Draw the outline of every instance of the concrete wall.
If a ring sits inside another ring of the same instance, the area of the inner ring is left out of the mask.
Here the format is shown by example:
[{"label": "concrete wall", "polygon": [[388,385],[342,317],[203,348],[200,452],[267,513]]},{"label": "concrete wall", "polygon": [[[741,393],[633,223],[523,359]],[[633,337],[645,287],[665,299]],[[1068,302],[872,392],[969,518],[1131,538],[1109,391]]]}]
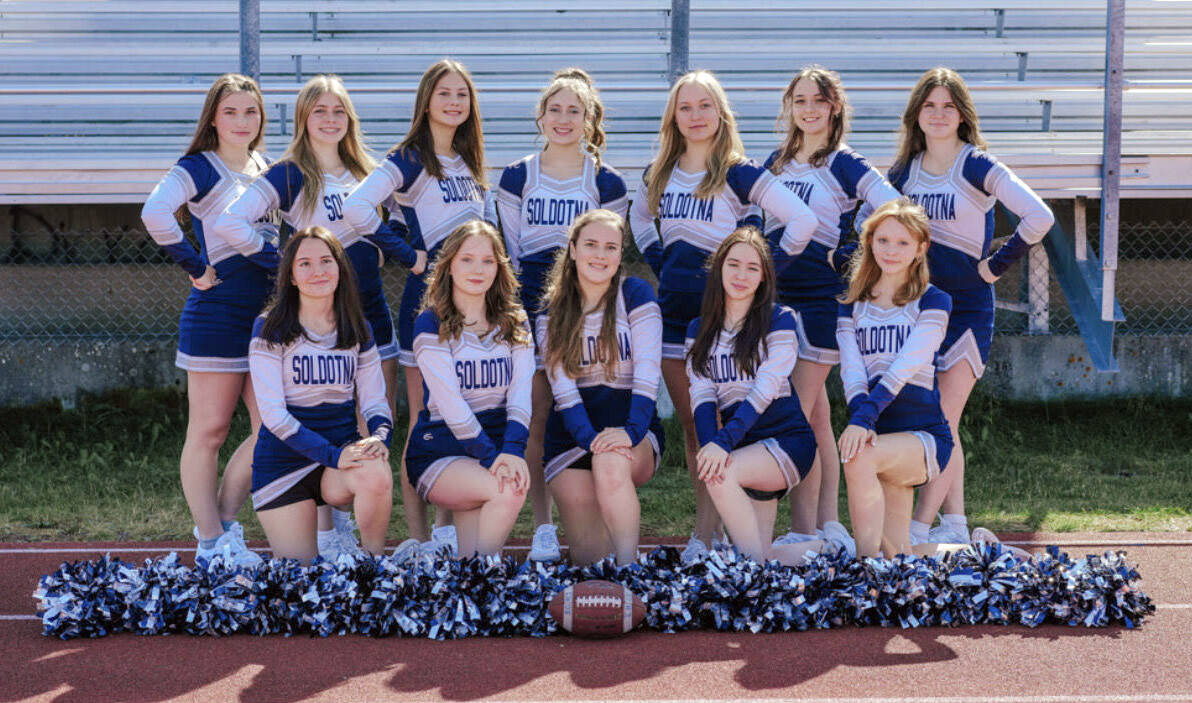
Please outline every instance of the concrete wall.
[{"label": "concrete wall", "polygon": [[[1121,337],[1115,342],[1121,372],[1114,374],[1100,374],[1093,369],[1080,336],[1000,336],[995,339],[988,370],[978,389],[983,392],[1021,400],[1137,396],[1192,396],[1192,336]],[[185,384],[185,373],[173,367],[175,343],[172,339],[145,343],[115,342],[76,342],[51,346],[30,342],[0,344],[0,406],[25,405],[57,399],[70,408],[80,394],[125,387],[156,387]],[[672,413],[670,404],[664,395],[659,410],[665,415]]]}]

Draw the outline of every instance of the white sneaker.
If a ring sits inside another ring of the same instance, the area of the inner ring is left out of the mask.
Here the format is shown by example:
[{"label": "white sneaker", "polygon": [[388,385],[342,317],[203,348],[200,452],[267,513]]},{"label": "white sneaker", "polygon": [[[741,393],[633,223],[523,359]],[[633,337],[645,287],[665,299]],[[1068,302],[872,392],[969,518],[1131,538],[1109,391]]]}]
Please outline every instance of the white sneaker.
[{"label": "white sneaker", "polygon": [[439,544],[448,546],[452,555],[458,554],[458,541],[456,529],[454,525],[446,525],[444,526],[436,527],[432,530],[431,541]]},{"label": "white sneaker", "polygon": [[[210,549],[205,549],[199,544],[196,549],[196,564],[200,557],[209,562],[216,556],[222,556],[227,564],[240,568],[255,568],[263,562],[262,558],[254,552],[248,549],[243,540],[242,533],[242,528],[238,530],[232,529],[225,530]],[[238,523],[233,527],[239,527]]]},{"label": "white sneaker", "polygon": [[687,564],[692,562],[708,553],[708,546],[701,540],[692,536],[684,549],[681,553],[680,558],[683,563]]},{"label": "white sneaker", "polygon": [[856,554],[856,543],[847,530],[842,524],[836,521],[828,521],[824,525],[821,531],[822,537],[828,544],[846,552],[850,556],[855,558]]},{"label": "white sneaker", "polygon": [[793,544],[797,544],[801,542],[812,541],[821,538],[816,534],[807,534],[791,531],[774,540],[773,546],[779,546]]},{"label": "white sneaker", "polygon": [[942,522],[940,525],[929,530],[928,542],[935,544],[969,544],[971,540],[969,532],[967,528],[955,528]]},{"label": "white sneaker", "polygon": [[528,555],[528,560],[537,561],[552,562],[561,559],[560,545],[557,534],[557,528],[552,524],[544,524],[537,527],[533,536],[531,548]]},{"label": "white sneaker", "polygon": [[402,562],[411,561],[420,554],[421,543],[417,540],[412,538],[408,538],[397,546],[392,553],[392,558],[399,563]]},{"label": "white sneaker", "polygon": [[333,530],[317,532],[317,543],[319,556],[330,562],[336,562],[340,556],[348,556],[354,558],[360,558],[366,556],[353,534]]},{"label": "white sneaker", "polygon": [[981,527],[976,527],[971,532],[971,543],[975,544],[980,543],[1000,543],[1000,540],[997,535],[987,528]]}]

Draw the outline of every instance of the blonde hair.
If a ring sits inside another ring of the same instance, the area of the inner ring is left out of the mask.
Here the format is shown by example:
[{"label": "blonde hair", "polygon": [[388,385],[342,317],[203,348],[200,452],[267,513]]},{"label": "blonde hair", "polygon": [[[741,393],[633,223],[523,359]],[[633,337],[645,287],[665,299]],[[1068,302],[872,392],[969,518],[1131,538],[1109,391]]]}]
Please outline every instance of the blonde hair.
[{"label": "blonde hair", "polygon": [[207,151],[216,151],[219,147],[218,133],[213,123],[221,101],[230,94],[241,92],[248,93],[255,99],[260,117],[257,135],[247,146],[247,150],[250,154],[261,146],[264,136],[264,129],[267,122],[263,97],[257,83],[251,78],[237,73],[227,73],[217,77],[207,92],[203,106],[190,144],[185,153],[189,155]]},{"label": "blonde hair", "polygon": [[[881,277],[882,272],[872,253],[872,241],[876,230],[886,219],[894,219],[904,227],[919,244],[925,243],[930,247],[930,222],[923,208],[905,196],[885,203],[867,218],[861,227],[860,245],[854,254],[850,266],[848,287],[839,299],[843,304],[870,300],[874,297],[872,290]],[[930,282],[926,250],[911,263],[907,281],[894,293],[893,304],[901,306],[922,296]]]},{"label": "blonde hair", "polygon": [[624,272],[624,246],[625,220],[617,213],[604,209],[593,209],[585,212],[574,220],[569,229],[567,246],[560,248],[546,282],[543,298],[543,311],[549,315],[547,325],[547,346],[542,352],[544,366],[549,369],[560,365],[564,374],[574,379],[580,375],[584,341],[582,331],[585,314],[576,261],[571,254],[584,228],[591,224],[604,224],[622,233],[622,257],[605,293],[598,306],[603,312],[601,329],[597,342],[596,357],[603,360],[606,381],[615,377],[618,352],[616,337],[616,303]]},{"label": "blonde hair", "polygon": [[436,179],[444,179],[444,171],[436,154],[429,116],[429,104],[434,90],[440,80],[449,73],[456,73],[465,82],[469,93],[469,114],[466,120],[455,129],[451,146],[463,159],[477,185],[486,191],[489,187],[485,162],[483,129],[476,89],[470,73],[461,62],[445,58],[428,67],[422,76],[417,90],[413,114],[409,131],[402,141],[391,149],[390,153],[397,151],[408,156],[416,153],[425,171]]},{"label": "blonde hair", "polygon": [[603,122],[604,109],[598,92],[587,73],[576,67],[557,71],[551,82],[542,92],[538,102],[535,123],[541,135],[542,131],[541,122],[546,113],[548,101],[562,90],[569,90],[575,95],[584,110],[584,132],[581,147],[594,158],[598,169],[602,164],[602,153],[605,147],[606,139]]},{"label": "blonde hair", "polygon": [[338,154],[344,165],[357,180],[364,179],[376,164],[364,145],[360,121],[349,95],[341,79],[336,74],[318,74],[306,82],[298,94],[295,105],[294,122],[294,137],[280,160],[293,162],[303,174],[303,185],[301,191],[302,215],[309,216],[320,201],[324,185],[324,175],[309,140],[307,121],[319,99],[326,94],[334,95],[341,103],[348,118],[347,131],[338,144]]},{"label": "blonde hair", "polygon": [[703,69],[687,73],[678,79],[671,88],[659,131],[659,151],[645,175],[649,210],[653,214],[657,214],[661,198],[675,166],[686,148],[685,141],[675,122],[679,90],[688,85],[698,85],[706,90],[716,105],[720,123],[707,159],[705,175],[695,192],[696,198],[711,198],[725,188],[728,168],[746,160],[744,148],[737,130],[736,120],[731,110],[726,93],[712,72]]},{"label": "blonde hair", "polygon": [[831,124],[827,140],[808,160],[812,166],[819,167],[826,165],[828,157],[840,147],[848,130],[852,110],[839,75],[819,65],[811,65],[803,68],[791,81],[782,96],[782,109],[777,122],[779,129],[785,131],[786,135],[771,169],[773,173],[779,174],[788,163],[793,160],[804,142],[804,134],[794,118],[794,93],[797,83],[801,80],[811,81],[817,87],[819,94],[827,100],[836,112],[830,119]]},{"label": "blonde hair", "polygon": [[439,340],[457,339],[464,330],[464,317],[454,304],[451,263],[464,243],[474,235],[490,241],[497,263],[496,277],[485,295],[485,315],[499,330],[497,339],[512,344],[529,344],[530,338],[526,325],[527,315],[518,301],[519,284],[504,246],[503,239],[494,226],[482,220],[471,220],[456,227],[443,242],[427,279],[427,287],[422,300],[422,309],[434,311],[439,320]]},{"label": "blonde hair", "polygon": [[978,115],[970,92],[961,76],[955,70],[945,67],[935,67],[922,74],[912,91],[902,118],[899,135],[899,149],[890,172],[904,170],[913,158],[926,149],[926,138],[919,124],[919,116],[923,106],[933,89],[941,86],[947,89],[960,115],[960,123],[957,134],[960,139],[981,149],[986,149],[987,145],[980,132]]}]

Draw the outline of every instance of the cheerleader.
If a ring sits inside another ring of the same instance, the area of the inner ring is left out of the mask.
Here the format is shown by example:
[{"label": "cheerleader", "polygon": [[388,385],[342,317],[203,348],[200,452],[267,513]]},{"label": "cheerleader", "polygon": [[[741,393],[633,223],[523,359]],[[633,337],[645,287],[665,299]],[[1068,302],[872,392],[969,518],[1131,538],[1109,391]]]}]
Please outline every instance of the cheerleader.
[{"label": "cheerleader", "polygon": [[[345,201],[344,213],[349,225],[358,232],[388,237],[396,234],[378,215],[377,208],[391,196],[400,207],[408,229],[408,240],[417,253],[403,292],[398,320],[399,362],[405,371],[407,400],[411,419],[422,409],[422,377],[413,352],[414,322],[427,285],[423,275],[429,256],[432,261],[448,235],[463,223],[485,217],[485,195],[489,186],[485,169],[482,124],[474,85],[467,69],[455,60],[443,59],[427,69],[419,83],[409,133]],[[409,551],[428,538],[425,509],[413,487],[403,483],[403,499],[410,538],[401,549]],[[438,516],[445,529],[437,531],[436,540],[452,541],[451,528]]]},{"label": "cheerleader", "polygon": [[640,506],[636,490],[654,474],[662,456],[664,435],[655,407],[660,375],[662,319],[652,286],[639,278],[623,276],[622,258],[625,221],[618,213],[603,209],[585,211],[571,225],[566,248],[559,253],[547,283],[544,312],[537,319],[540,349],[556,402],[547,422],[544,455],[545,474],[566,530],[571,560],[584,565],[614,554],[618,565],[636,561],[640,522]]},{"label": "cheerleader", "polygon": [[[210,87],[191,143],[185,154],[149,195],[141,215],[148,233],[190,277],[191,289],[181,315],[176,365],[187,372],[188,426],[180,463],[181,486],[196,526],[197,556],[206,560],[226,550],[240,566],[253,566],[261,560],[244,545],[242,526],[234,519],[249,492],[253,446],[260,421],[251,383],[247,383],[249,345],[254,321],[271,291],[270,277],[277,264],[277,250],[253,225],[229,238],[210,230],[216,218],[267,165],[259,152],[265,118],[262,95],[252,78],[225,73]],[[253,429],[229,459],[220,484],[217,455],[227,436],[236,404],[242,397]],[[189,245],[174,214],[185,204],[200,250]]]},{"label": "cheerleader", "polygon": [[[360,122],[346,88],[338,76],[323,73],[310,79],[298,93],[294,113],[294,137],[283,156],[229,206],[215,227],[218,233],[234,238],[250,228],[250,224],[272,210],[279,210],[287,226],[295,230],[318,226],[330,231],[340,242],[352,264],[359,297],[379,353],[391,417],[395,410],[397,341],[380,274],[383,254],[409,264],[415,264],[415,250],[389,231],[361,236],[344,218],[344,199],[375,165],[363,143]],[[319,553],[332,561],[340,551],[359,552],[355,529],[348,512],[325,508],[320,510]]]},{"label": "cheerleader", "polygon": [[659,133],[660,151],[644,172],[630,212],[630,222],[636,244],[658,278],[663,327],[662,373],[677,414],[684,428],[687,464],[696,492],[696,526],[683,555],[687,560],[703,552],[719,527],[719,520],[702,481],[696,479],[696,433],[688,396],[688,380],[682,359],[687,325],[699,312],[699,299],[705,287],[705,261],[725,237],[746,219],[753,204],[761,207],[785,227],[775,255],[783,266],[804,250],[816,227],[815,214],[767,170],[747,160],[724,89],[709,71],[692,71],[676,81],[670,91]]},{"label": "cheerleader", "polygon": [[524,312],[517,302],[517,283],[498,231],[486,221],[474,220],[457,227],[443,242],[427,281],[424,309],[415,320],[414,354],[423,379],[424,399],[407,447],[406,468],[408,479],[422,498],[452,513],[461,556],[499,554],[524,503],[530,478],[524,456],[528,431],[534,363],[533,348]]},{"label": "cheerleader", "polygon": [[[784,142],[766,159],[765,166],[802,199],[816,215],[818,225],[807,248],[778,278],[778,300],[795,311],[799,335],[799,358],[791,378],[803,412],[816,433],[818,466],[792,494],[791,532],[778,539],[779,543],[804,541],[818,535],[846,548],[854,547],[850,535],[837,518],[840,469],[825,383],[832,366],[840,362],[835,337],[837,301],[845,286],[839,272],[849,257],[841,239],[852,231],[854,215],[861,202],[872,210],[900,195],[867,160],[844,143],[852,110],[838,74],[815,65],[804,68],[792,79],[783,95],[779,123],[787,126]],[[767,234],[776,246],[783,230],[776,228]]]},{"label": "cheerleader", "polygon": [[700,448],[697,458],[698,478],[703,481],[734,545],[758,562],[773,558],[791,566],[803,561],[806,551],[824,549],[824,541],[815,538],[793,543],[771,544],[778,500],[809,474],[817,447],[789,380],[798,355],[797,324],[793,312],[775,301],[776,276],[767,242],[758,229],[747,225],[732,232],[719,246],[709,261],[709,276],[699,316],[690,322],[686,336],[686,370],[690,383],[690,396]]},{"label": "cheerleader", "polygon": [[[567,246],[568,229],[577,216],[596,208],[605,208],[625,217],[628,205],[625,182],[619,173],[601,162],[604,145],[603,106],[589,76],[580,68],[560,70],[540,96],[537,108],[536,126],[547,142],[544,149],[505,167],[496,194],[497,208],[508,252],[519,279],[522,304],[534,329],[545,280],[559,250]],[[542,447],[553,395],[545,374],[540,371],[534,377],[533,409],[526,455],[531,477],[530,497],[536,526],[529,556],[532,560],[557,560],[561,554],[543,474]]]},{"label": "cheerleader", "polygon": [[[963,500],[964,456],[957,431],[969,395],[985,369],[994,327],[994,282],[1033,245],[1042,240],[1054,222],[1053,214],[1040,198],[1008,168],[986,152],[974,104],[965,83],[955,71],[942,67],[928,70],[915,85],[903,115],[900,148],[888,178],[898,190],[923,207],[930,220],[932,245],[928,254],[932,283],[949,295],[953,305],[939,359],[939,388],[943,410],[951,428],[956,449],[945,480],[929,484],[921,493],[911,534],[915,541],[964,543],[970,541]],[[995,253],[990,252],[994,229],[994,204],[999,201],[1020,218],[1017,229]],[[929,536],[928,528],[942,504],[941,527]]]},{"label": "cheerleader", "polygon": [[[382,554],[392,503],[392,474],[387,460],[392,421],[385,394],[379,354],[361,306],[351,263],[337,236],[320,226],[299,230],[286,245],[279,271],[274,305],[255,323],[249,355],[252,379],[263,421],[253,458],[252,493],[254,505],[275,557],[309,561],[320,553],[316,539],[317,507],[325,503],[355,510],[365,550],[376,557]],[[362,440],[357,431],[357,402],[370,434]]]}]

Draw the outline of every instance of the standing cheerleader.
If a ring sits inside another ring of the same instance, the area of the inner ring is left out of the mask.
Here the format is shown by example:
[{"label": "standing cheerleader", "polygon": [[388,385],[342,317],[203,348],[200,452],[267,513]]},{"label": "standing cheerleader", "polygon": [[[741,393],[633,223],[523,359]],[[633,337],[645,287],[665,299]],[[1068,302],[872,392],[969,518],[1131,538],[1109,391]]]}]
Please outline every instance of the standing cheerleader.
[{"label": "standing cheerleader", "polygon": [[528,430],[534,362],[533,348],[524,312],[517,302],[517,283],[498,231],[486,221],[474,220],[457,227],[444,241],[429,276],[423,310],[414,322],[414,354],[423,379],[424,399],[407,448],[406,472],[421,497],[453,514],[460,556],[499,554],[524,503],[530,477],[524,456]]},{"label": "standing cheerleader", "polygon": [[[930,220],[932,246],[928,253],[932,283],[951,296],[953,306],[939,358],[941,402],[956,444],[946,481],[934,482],[922,491],[911,536],[917,541],[967,543],[969,535],[963,501],[964,454],[959,442],[958,426],[969,395],[985,369],[994,328],[994,282],[1033,245],[1042,240],[1054,222],[1053,214],[1042,200],[1008,168],[986,152],[975,108],[965,83],[955,71],[940,67],[925,72],[914,88],[903,116],[899,152],[889,173],[891,184],[925,210]],[[999,201],[1021,219],[1014,234],[991,256],[990,252],[995,220],[993,207]],[[928,528],[942,504],[941,528],[929,537]]]},{"label": "standing cheerleader", "polygon": [[[247,383],[249,346],[253,323],[271,291],[270,277],[277,264],[277,249],[251,226],[230,238],[211,231],[211,224],[267,165],[258,152],[265,120],[262,94],[250,77],[228,73],[217,79],[208,92],[195,133],[187,152],[156,186],[143,207],[142,218],[148,232],[167,254],[189,274],[192,286],[181,316],[176,366],[187,371],[188,425],[180,463],[181,486],[196,526],[197,556],[206,559],[227,550],[239,565],[252,566],[261,560],[244,545],[243,530],[235,518],[249,491],[253,448],[260,421],[251,383]],[[227,436],[236,404],[243,397],[253,429],[234,452],[219,483],[218,454]],[[186,240],[174,213],[186,205],[200,250],[196,252]]]},{"label": "standing cheerleader", "polygon": [[537,322],[542,355],[556,402],[547,423],[544,454],[545,474],[565,525],[572,563],[587,564],[614,554],[618,564],[631,563],[637,556],[641,509],[636,490],[654,474],[662,456],[664,436],[655,406],[660,374],[662,321],[653,289],[642,279],[623,276],[622,259],[625,221],[618,213],[601,209],[585,212],[572,223],[566,248],[559,253],[547,284],[544,309]]},{"label": "standing cheerleader", "polygon": [[[953,433],[941,407],[941,388],[933,361],[945,337],[952,305],[949,295],[929,282],[928,257],[930,239],[928,218],[921,208],[904,198],[883,205],[864,222],[858,254],[839,310],[837,339],[841,355],[841,375],[851,418],[838,443],[847,482],[849,509],[859,557],[910,553],[910,523],[914,486],[933,483],[947,465],[953,448]],[[933,552],[920,544],[919,553]]]},{"label": "standing cheerleader", "polygon": [[699,299],[705,288],[707,256],[746,218],[752,205],[758,205],[785,226],[776,255],[784,264],[804,250],[816,227],[816,217],[804,203],[765,169],[746,159],[726,94],[712,72],[694,71],[679,78],[671,88],[659,133],[660,151],[643,173],[629,217],[636,244],[658,278],[663,325],[662,371],[675,411],[684,428],[687,464],[696,492],[696,525],[683,557],[689,559],[703,552],[719,528],[719,519],[703,484],[696,476],[696,433],[688,395],[688,379],[683,362],[685,333],[691,320],[699,313]]},{"label": "standing cheerleader", "polygon": [[[387,460],[392,421],[385,395],[379,355],[359,301],[353,268],[338,238],[320,226],[298,231],[286,245],[278,276],[275,304],[256,322],[249,354],[252,378],[264,423],[253,456],[252,492],[254,505],[275,557],[308,560],[321,553],[316,540],[317,506],[327,503],[355,510],[365,550],[376,557],[382,554],[392,503],[392,474]],[[361,440],[357,430],[357,402],[370,434]]]},{"label": "standing cheerleader", "polygon": [[[233,238],[248,230],[253,222],[272,210],[279,210],[286,224],[296,231],[318,225],[338,238],[353,266],[359,297],[379,353],[392,417],[395,405],[398,346],[380,275],[381,253],[409,264],[415,264],[415,251],[405,242],[387,231],[362,237],[344,218],[344,199],[375,164],[364,146],[359,119],[343,82],[335,75],[316,75],[303,86],[297,97],[294,114],[294,138],[283,156],[233,202],[216,224],[217,232]],[[332,561],[340,551],[358,552],[359,548],[349,513],[328,508],[320,510],[319,553]]]},{"label": "standing cheerleader", "polygon": [[[409,133],[345,201],[344,214],[355,231],[395,237],[393,230],[378,215],[377,208],[391,196],[400,207],[408,229],[408,241],[418,252],[403,292],[398,320],[399,362],[405,370],[407,400],[411,419],[422,409],[422,375],[413,355],[414,322],[426,288],[424,273],[429,256],[432,261],[448,235],[462,224],[485,216],[485,194],[489,186],[485,169],[482,125],[475,88],[467,68],[455,61],[446,58],[429,67],[420,79]],[[410,539],[399,548],[405,551],[428,539],[425,507],[412,486],[402,483],[405,517]],[[449,525],[435,537],[452,542]]]},{"label": "standing cheerleader", "polygon": [[[625,181],[618,172],[602,163],[601,154],[604,148],[603,107],[589,76],[579,68],[560,70],[538,99],[536,124],[547,143],[545,148],[506,167],[495,195],[506,247],[519,278],[521,299],[533,330],[546,278],[559,250],[567,246],[569,228],[577,216],[597,208],[608,209],[624,217],[628,207]],[[544,481],[542,456],[544,435],[552,397],[545,373],[537,372],[534,381],[533,410],[526,456],[531,476],[530,495],[536,527],[529,558],[533,560],[558,560],[559,545]]]},{"label": "standing cheerleader", "polygon": [[[799,327],[799,357],[792,379],[802,409],[816,434],[818,470],[792,493],[791,532],[778,539],[779,543],[798,542],[818,536],[850,549],[853,541],[838,520],[839,464],[825,383],[831,368],[840,361],[835,338],[837,299],[845,287],[839,271],[848,258],[840,248],[842,238],[853,230],[855,212],[863,202],[871,211],[900,195],[865,158],[843,143],[848,131],[851,108],[838,74],[815,65],[804,68],[793,78],[783,95],[780,122],[786,125],[786,138],[764,164],[815,212],[818,225],[807,248],[778,278],[778,301],[794,310]],[[776,247],[783,230],[776,229],[768,233]]]},{"label": "standing cheerleader", "polygon": [[697,456],[698,478],[703,481],[734,545],[745,554],[760,562],[774,557],[787,565],[799,563],[808,549],[821,550],[825,542],[814,538],[798,542],[770,545],[778,501],[808,475],[814,460],[817,443],[795,397],[790,378],[798,354],[797,325],[793,312],[775,301],[775,271],[766,240],[758,229],[748,225],[732,232],[719,246],[709,261],[709,276],[699,316],[689,323],[685,343],[690,392],[700,450]]}]

